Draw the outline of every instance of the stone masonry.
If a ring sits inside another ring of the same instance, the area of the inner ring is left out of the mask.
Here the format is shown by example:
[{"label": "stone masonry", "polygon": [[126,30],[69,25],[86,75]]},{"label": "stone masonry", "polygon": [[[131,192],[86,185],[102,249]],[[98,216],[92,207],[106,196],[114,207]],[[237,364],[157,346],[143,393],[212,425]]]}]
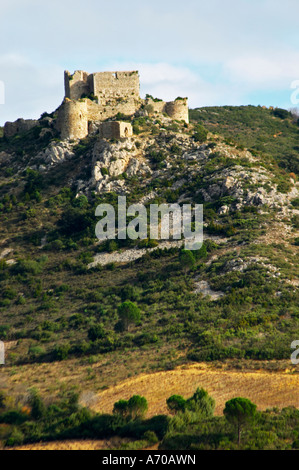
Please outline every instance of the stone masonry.
[{"label": "stone masonry", "polygon": [[132,126],[131,124],[127,122],[115,121],[108,121],[102,123],[99,128],[99,133],[101,138],[111,139],[115,138],[115,139],[132,137],[133,133]]},{"label": "stone masonry", "polygon": [[7,137],[11,137],[16,134],[26,132],[28,131],[39,124],[40,123],[36,120],[29,120],[31,119],[25,120],[21,118],[13,122],[6,122],[4,126],[4,135]]}]

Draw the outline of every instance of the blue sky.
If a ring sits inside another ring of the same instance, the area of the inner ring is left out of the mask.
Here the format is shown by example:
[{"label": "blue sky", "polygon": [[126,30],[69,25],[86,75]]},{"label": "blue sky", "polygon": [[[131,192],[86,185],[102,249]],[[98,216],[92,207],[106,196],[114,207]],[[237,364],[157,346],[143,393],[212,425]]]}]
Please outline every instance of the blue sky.
[{"label": "blue sky", "polygon": [[39,0],[1,0],[0,17],[1,21],[0,38],[0,82],[5,86],[5,103],[0,105],[0,124],[19,117],[38,118],[44,110],[50,112],[58,107],[63,98],[63,71],[81,69],[91,72],[110,70],[140,70],[141,97],[148,93],[166,100],[174,99],[178,96],[188,96],[190,107],[197,107],[213,105],[270,105],[291,108],[292,81],[299,80],[299,0],[180,0],[110,0],[53,0],[46,2]]}]

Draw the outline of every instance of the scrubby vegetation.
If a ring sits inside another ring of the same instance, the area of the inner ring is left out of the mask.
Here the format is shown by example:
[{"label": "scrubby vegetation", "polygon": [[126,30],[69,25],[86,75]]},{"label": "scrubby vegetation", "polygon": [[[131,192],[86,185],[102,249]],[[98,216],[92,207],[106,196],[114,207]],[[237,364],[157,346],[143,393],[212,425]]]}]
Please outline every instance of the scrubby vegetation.
[{"label": "scrubby vegetation", "polygon": [[221,107],[209,107],[190,110],[190,118],[204,126],[211,132],[216,132],[224,136],[229,144],[235,144],[242,148],[247,148],[264,155],[265,160],[269,160],[273,165],[277,164],[288,171],[298,174],[299,170],[299,150],[298,141],[299,129],[298,120],[294,118],[291,112],[279,108],[269,109],[259,106],[225,106]]},{"label": "scrubby vegetation", "polygon": [[146,419],[147,403],[145,397],[136,395],[127,400],[121,400],[115,403],[113,414],[97,414],[78,404],[78,394],[72,393],[63,396],[57,401],[46,405],[36,390],[32,388],[29,392],[27,405],[21,408],[5,404],[7,397],[1,391],[0,426],[0,436],[4,446],[10,447],[34,442],[80,438],[106,439],[115,435],[130,438],[132,442],[121,447],[123,449],[141,449],[159,442],[159,449],[168,450],[207,450],[250,449],[254,450],[269,449],[298,449],[299,410],[295,408],[271,409],[262,412],[256,411],[256,405],[246,398],[237,397],[226,402],[223,416],[214,417],[215,400],[203,389],[199,389],[188,399],[175,395],[166,400],[172,416],[159,415]]}]

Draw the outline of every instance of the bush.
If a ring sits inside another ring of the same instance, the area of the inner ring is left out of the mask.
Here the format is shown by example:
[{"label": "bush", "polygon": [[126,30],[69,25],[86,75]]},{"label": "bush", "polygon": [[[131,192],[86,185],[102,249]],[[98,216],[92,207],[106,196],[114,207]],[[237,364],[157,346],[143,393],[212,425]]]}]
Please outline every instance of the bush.
[{"label": "bush", "polygon": [[189,269],[191,269],[195,264],[195,259],[193,254],[192,251],[183,249],[180,252],[179,257],[179,261],[181,266],[186,273]]},{"label": "bush", "polygon": [[290,116],[289,110],[288,112],[287,110],[280,108],[275,108],[273,111],[273,113],[275,117],[279,117],[281,119],[285,119]]},{"label": "bush", "polygon": [[195,131],[193,135],[193,139],[197,142],[202,143],[206,141],[208,132],[203,126],[199,125],[198,124],[195,128]]},{"label": "bush", "polygon": [[91,326],[91,327],[88,331],[88,338],[92,341],[94,341],[98,339],[102,339],[105,338],[106,334],[102,324],[98,324]]},{"label": "bush", "polygon": [[13,269],[15,273],[26,274],[30,274],[35,275],[40,274],[43,270],[43,268],[48,259],[47,256],[43,256],[36,261],[35,260],[27,259],[19,260],[18,262]]},{"label": "bush", "polygon": [[46,410],[45,404],[35,389],[32,389],[30,395],[29,400],[29,404],[31,408],[31,415],[34,420],[39,420],[45,416]]},{"label": "bush", "polygon": [[149,443],[153,445],[157,443],[159,440],[157,436],[154,431],[151,431],[149,430],[145,432],[143,438],[147,440]]},{"label": "bush", "polygon": [[167,432],[169,426],[170,420],[169,416],[163,415],[157,415],[148,420],[140,421],[132,421],[122,427],[118,432],[120,436],[133,437],[139,439],[145,432],[150,431],[155,433],[159,440],[162,440]]},{"label": "bush", "polygon": [[298,450],[299,448],[299,439],[297,440],[295,440],[292,445],[292,448]]},{"label": "bush", "polygon": [[124,400],[120,400],[114,404],[113,413],[120,416],[125,419],[134,420],[143,418],[148,408],[147,400],[143,397],[139,395],[133,395],[128,401]]},{"label": "bush", "polygon": [[18,425],[24,424],[23,423],[28,420],[28,416],[18,411],[14,410],[10,410],[10,411],[5,412],[0,415],[0,423]]},{"label": "bush", "polygon": [[130,324],[136,324],[140,321],[141,313],[140,315],[140,310],[136,304],[130,301],[124,301],[118,308],[118,314],[124,330],[128,331],[129,329]]},{"label": "bush", "polygon": [[210,396],[206,390],[198,388],[192,397],[186,401],[186,408],[194,412],[195,412],[203,418],[208,418],[213,416],[215,408],[215,400]]},{"label": "bush", "polygon": [[70,345],[68,344],[63,344],[65,345],[58,346],[55,348],[54,353],[54,359],[59,361],[67,359],[70,351]]},{"label": "bush", "polygon": [[9,447],[20,445],[23,443],[24,439],[24,435],[19,429],[15,428],[14,428],[11,434],[7,440],[6,439],[5,445]]},{"label": "bush", "polygon": [[186,405],[186,401],[182,396],[178,395],[173,395],[166,400],[167,406],[170,412],[172,413],[176,413],[180,411],[185,411]]},{"label": "bush", "polygon": [[96,416],[82,425],[80,427],[77,431],[77,437],[82,438],[83,436],[90,437],[94,437],[99,439],[104,438],[108,438],[118,433],[125,423],[124,419],[119,415],[104,414]]}]

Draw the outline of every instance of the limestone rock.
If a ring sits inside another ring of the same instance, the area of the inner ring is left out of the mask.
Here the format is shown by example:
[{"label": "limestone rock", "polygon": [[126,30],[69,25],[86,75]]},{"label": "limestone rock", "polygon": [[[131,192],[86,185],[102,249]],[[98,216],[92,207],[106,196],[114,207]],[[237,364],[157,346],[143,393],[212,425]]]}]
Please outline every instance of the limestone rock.
[{"label": "limestone rock", "polygon": [[73,148],[73,144],[67,141],[63,141],[59,142],[51,142],[47,148],[42,152],[41,151],[37,156],[47,164],[52,165],[59,163],[67,159],[71,159],[74,155]]},{"label": "limestone rock", "polygon": [[91,184],[96,186],[96,191],[110,191],[125,188],[125,181],[120,178],[124,173],[129,177],[139,174],[144,175],[152,173],[150,168],[140,156],[140,154],[137,159],[137,152],[134,141],[133,139],[128,139],[124,142],[120,141],[115,143],[111,143],[104,140],[98,140],[93,149],[93,154],[92,161],[93,163]]}]

